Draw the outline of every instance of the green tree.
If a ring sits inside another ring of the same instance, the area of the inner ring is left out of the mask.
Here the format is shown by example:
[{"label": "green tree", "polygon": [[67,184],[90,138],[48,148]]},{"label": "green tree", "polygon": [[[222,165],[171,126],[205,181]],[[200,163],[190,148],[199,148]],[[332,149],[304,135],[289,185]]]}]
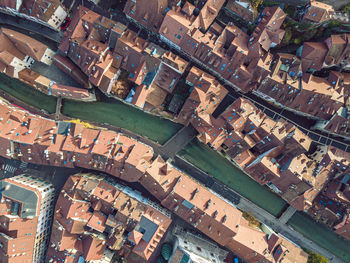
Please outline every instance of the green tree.
[{"label": "green tree", "polygon": [[169,260],[172,250],[172,246],[170,244],[166,243],[165,242],[162,246],[161,250],[161,254],[165,260]]},{"label": "green tree", "polygon": [[258,8],[263,2],[263,0],[251,0],[251,4],[254,9],[258,9]]},{"label": "green tree", "polygon": [[333,28],[341,26],[341,23],[337,21],[333,20],[327,25],[327,28]]},{"label": "green tree", "polygon": [[292,32],[290,28],[289,27],[285,29],[285,34],[283,38],[282,42],[287,45],[290,43],[292,36]]},{"label": "green tree", "polygon": [[349,13],[350,11],[350,4],[347,4],[347,5],[343,7],[342,12],[347,13]]},{"label": "green tree", "polygon": [[293,18],[295,14],[296,10],[295,6],[289,5],[285,8],[285,12],[289,17]]},{"label": "green tree", "polygon": [[298,45],[298,43],[299,45],[302,41],[301,37],[296,38],[294,40],[294,44]]},{"label": "green tree", "polygon": [[309,255],[307,263],[328,263],[328,259],[325,256],[311,252]]}]

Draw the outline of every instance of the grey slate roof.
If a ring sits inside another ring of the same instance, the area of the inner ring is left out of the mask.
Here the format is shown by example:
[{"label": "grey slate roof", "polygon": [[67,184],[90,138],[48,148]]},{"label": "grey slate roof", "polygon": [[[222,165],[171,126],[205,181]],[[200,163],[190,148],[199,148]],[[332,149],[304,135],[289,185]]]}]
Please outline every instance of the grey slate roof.
[{"label": "grey slate roof", "polygon": [[153,236],[158,228],[158,225],[148,219],[143,216],[142,216],[140,221],[139,224],[139,228],[138,228],[141,233],[143,233],[143,235],[142,239],[146,241],[148,243]]},{"label": "grey slate roof", "polygon": [[22,203],[20,204],[22,218],[35,217],[37,216],[38,197],[35,192],[18,186],[14,184],[8,182],[2,181],[0,181],[0,189],[2,190],[1,194],[3,197],[8,198],[16,202]]}]

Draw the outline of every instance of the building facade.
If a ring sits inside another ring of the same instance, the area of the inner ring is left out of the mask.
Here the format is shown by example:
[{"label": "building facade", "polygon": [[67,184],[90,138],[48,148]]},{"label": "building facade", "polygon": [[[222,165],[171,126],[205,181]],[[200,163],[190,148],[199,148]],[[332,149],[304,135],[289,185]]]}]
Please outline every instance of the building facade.
[{"label": "building facade", "polygon": [[0,230],[1,241],[0,242],[1,247],[0,252],[0,261],[4,263],[17,262],[29,262],[37,263],[44,262],[46,257],[46,253],[52,220],[54,193],[54,187],[50,184],[40,179],[22,174],[9,179],[5,179],[1,181],[1,190],[2,192],[0,218],[1,223]]}]

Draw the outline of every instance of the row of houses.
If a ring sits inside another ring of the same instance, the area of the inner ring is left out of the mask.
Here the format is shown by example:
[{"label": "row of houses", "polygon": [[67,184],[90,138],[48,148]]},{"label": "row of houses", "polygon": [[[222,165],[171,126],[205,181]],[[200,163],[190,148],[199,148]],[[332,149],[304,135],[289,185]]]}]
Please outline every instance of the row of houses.
[{"label": "row of houses", "polygon": [[188,121],[199,133],[199,139],[204,143],[221,152],[228,158],[258,182],[269,187],[273,191],[277,193],[291,205],[298,210],[307,212],[317,219],[335,228],[337,233],[349,239],[347,231],[349,227],[348,221],[349,213],[349,167],[350,155],[332,146],[320,146],[315,150],[311,148],[312,140],[305,134],[293,125],[282,119],[276,121],[270,118],[248,100],[239,98],[215,119],[207,108],[194,107],[191,111]]},{"label": "row of houses", "polygon": [[[349,63],[349,34],[333,35],[323,42],[305,42],[298,50],[296,54],[281,53],[274,56],[268,50],[279,44],[283,38],[284,31],[281,27],[286,17],[285,13],[278,7],[266,7],[259,18],[257,26],[250,36],[237,27],[231,24],[227,24],[224,28],[208,17],[209,26],[205,27],[205,33],[195,25],[193,12],[196,8],[187,2],[182,8],[178,7],[169,10],[162,19],[158,32],[161,39],[180,52],[186,57],[195,61],[211,72],[215,72],[215,76],[221,78],[229,85],[242,92],[252,92],[280,107],[285,108],[296,113],[319,121],[315,128],[343,136],[348,138],[349,78],[348,73],[331,72],[327,78],[316,77],[311,74],[324,68],[339,67],[347,70]],[[332,19],[332,7],[312,0],[303,19],[311,22],[320,23]],[[131,10],[128,4],[124,11],[130,18],[150,28],[146,23],[141,23],[145,11],[142,0],[129,5],[134,7]],[[206,5],[215,6],[211,1],[207,1]],[[205,12],[201,9],[200,14]]]},{"label": "row of houses", "polygon": [[[282,53],[274,56],[268,50],[279,44],[283,38],[284,31],[281,27],[287,15],[278,6],[265,8],[257,20],[257,26],[251,36],[232,24],[222,26],[214,20],[226,1],[198,1],[195,6],[187,2],[181,5],[173,1],[153,1],[151,6],[147,1],[129,1],[125,4],[124,12],[128,18],[142,26],[159,34],[160,39],[179,51],[186,59],[190,58],[212,72],[238,91],[254,93],[278,106],[318,121],[315,128],[348,138],[349,124],[348,114],[349,102],[349,74],[332,71],[327,78],[314,77],[313,73],[322,69],[337,66],[347,70],[349,63],[349,34],[333,35],[323,42],[304,42],[295,55]],[[113,21],[81,6],[73,15],[71,23],[62,40],[60,48],[67,58],[57,55],[54,61],[57,66],[77,79],[86,87],[87,77],[90,82],[101,89],[104,93],[116,96],[121,93],[124,99],[147,111],[176,117],[185,101],[180,94],[174,92],[177,83],[186,70],[188,61],[147,41],[121,23]],[[316,1],[311,1],[304,18],[310,22],[321,23],[331,18],[334,10],[329,6]],[[127,79],[133,83],[132,87],[117,85],[122,71],[127,73]],[[39,1],[35,1],[34,5],[44,4]],[[30,6],[24,2],[18,6]],[[57,5],[46,3],[50,8]],[[238,5],[245,5],[239,1]]]},{"label": "row of houses", "polygon": [[56,30],[60,30],[60,26],[64,23],[66,18],[68,14],[67,8],[58,0],[0,0],[0,12],[9,12],[14,14],[25,19],[32,20],[41,23],[41,24],[52,28]]},{"label": "row of houses", "polygon": [[[300,255],[300,262],[306,262],[307,257],[302,250],[283,238],[275,234],[266,234],[258,230],[250,228],[242,217],[242,213],[231,203],[211,191],[170,164],[154,154],[152,148],[122,134],[106,130],[87,129],[78,124],[63,122],[57,122],[31,114],[2,102],[0,106],[1,114],[0,155],[6,158],[13,158],[21,161],[45,165],[68,167],[78,167],[103,172],[119,178],[129,182],[138,182],[146,189],[166,208],[179,216],[198,230],[219,244],[233,251],[249,262],[260,260],[268,262],[276,262],[283,259],[283,262],[294,262],[295,255],[288,252],[296,249]],[[101,202],[96,201],[92,215],[80,206],[85,202],[81,194],[62,194],[66,201],[58,202],[55,213],[57,217],[63,213],[62,218],[82,216],[78,221],[80,225],[89,222],[88,214],[93,217],[92,225],[99,229],[98,218],[105,219],[97,210],[110,207],[104,204],[108,200],[118,198],[112,191],[101,190],[97,191]],[[57,243],[51,249],[53,262],[59,262],[62,256],[70,255],[71,251],[64,251],[68,247],[56,248]],[[138,255],[146,259],[150,256],[157,245],[157,241],[145,244],[145,249],[137,249]],[[105,246],[99,238],[97,242],[92,235],[86,237],[88,244],[98,246],[98,250]],[[73,208],[80,210],[68,215],[65,206],[78,198]],[[89,250],[84,247],[79,253],[86,256],[90,255]],[[62,225],[62,229],[70,221],[63,218],[58,228]],[[67,227],[65,233],[74,239],[79,236],[69,234],[70,228]],[[72,262],[76,261],[77,256],[71,258]],[[59,235],[65,236],[60,229]],[[121,207],[124,203],[118,203]],[[80,246],[81,242],[75,243]]]},{"label": "row of houses", "polygon": [[[315,128],[348,138],[349,124],[348,114],[349,102],[349,74],[332,71],[327,78],[317,77],[311,74],[322,69],[337,66],[347,68],[349,64],[349,34],[334,35],[322,42],[305,42],[295,55],[282,53],[273,56],[268,50],[280,43],[285,32],[280,28],[287,15],[278,7],[266,7],[259,18],[257,27],[250,36],[231,23],[223,27],[215,22],[215,18],[225,1],[211,1],[195,6],[186,2],[182,7],[166,1],[155,1],[149,6],[146,1],[127,1],[124,11],[128,17],[145,27],[159,33],[160,38],[185,56],[199,63],[239,91],[254,93],[278,106],[318,121]],[[59,48],[66,57],[58,54],[54,59],[55,65],[69,74],[83,86],[87,87],[87,79],[105,93],[116,97],[123,93],[122,99],[154,114],[162,114],[177,119],[181,119],[180,112],[186,101],[186,96],[182,90],[176,92],[176,86],[181,78],[186,76],[188,61],[147,41],[121,23],[115,22],[84,7],[80,6],[72,18],[71,24],[65,33]],[[306,16],[313,18],[331,16],[331,11],[312,0]],[[37,74],[24,70],[22,80],[33,85]],[[124,72],[132,85],[119,85],[119,81]],[[77,96],[86,97],[88,91],[76,89],[72,93]],[[57,90],[57,94],[65,94],[67,88],[61,85]],[[52,83],[47,79],[46,87]]]},{"label": "row of houses", "polygon": [[[346,67],[348,48],[348,34],[332,36],[325,41],[323,53],[318,49],[323,43],[305,43],[296,55],[281,53],[274,56],[268,51],[282,40],[284,31],[280,28],[286,16],[279,7],[266,8],[263,12],[257,27],[250,37],[237,27],[231,24],[223,28],[210,19],[211,23],[202,22],[202,28],[195,26],[196,17],[193,13],[196,7],[187,4],[160,12],[164,17],[156,23],[161,39],[177,50],[197,60],[210,69],[215,71],[239,90],[246,92],[251,91],[268,101],[305,116],[325,121],[339,133],[347,134],[347,125],[348,91],[348,74],[331,71],[328,78],[315,77],[312,73],[323,68],[337,65]],[[315,176],[314,172],[320,160],[309,160],[306,155],[310,148],[311,140],[293,125],[281,120],[277,123],[267,117],[261,112],[252,115],[259,121],[265,120],[269,124],[260,126],[258,122],[241,120],[233,126],[227,123],[237,120],[232,116],[224,116],[230,112],[230,108],[216,120],[212,114],[228,92],[214,77],[192,66],[187,73],[186,82],[191,88],[190,95],[174,116],[174,120],[185,125],[192,124],[201,134],[201,140],[219,150],[223,150],[253,177],[262,184],[266,184],[300,210],[308,210],[313,206],[313,202],[326,184],[329,176],[326,172],[317,171],[324,176]],[[112,50],[116,60],[121,59],[121,68],[129,72],[129,79],[138,85],[133,97],[129,97],[131,102],[144,109],[155,112],[154,108],[164,110],[164,101],[169,93],[157,85],[161,67],[147,67],[147,61],[152,57],[158,57],[158,63],[164,59],[164,54],[160,47],[148,43],[130,30],[126,30],[116,41],[116,45]],[[132,8],[125,12],[137,22],[144,21],[144,26],[148,27],[147,18],[140,18],[138,14],[138,5],[145,5],[141,2],[130,4]],[[239,104],[248,105],[257,111],[254,105],[241,99],[232,104],[233,109],[240,108]],[[297,172],[298,161],[311,166]],[[307,171],[305,177],[292,175]],[[186,60],[181,60],[183,67],[182,74],[186,68]],[[169,83],[174,74],[169,74],[167,79]],[[149,86],[144,80],[152,79]],[[125,40],[131,39],[126,47]],[[288,166],[295,163],[297,168]],[[178,74],[176,82],[182,75]],[[86,15],[92,11],[86,10]],[[127,3],[126,10],[130,7]]]},{"label": "row of houses", "polygon": [[60,84],[49,78],[40,74],[32,69],[33,63],[38,62],[50,66],[53,62],[56,53],[46,45],[30,37],[13,30],[5,28],[0,28],[0,72],[5,74],[10,77],[17,79],[42,92],[48,95],[78,100],[89,101],[95,100],[95,96],[87,89]]},{"label": "row of houses", "polygon": [[1,191],[0,204],[0,254],[1,262],[22,262],[29,263],[34,262],[36,263],[45,262],[46,258],[46,252],[48,248],[48,242],[50,238],[50,233],[54,204],[54,194],[55,190],[53,185],[42,179],[24,173],[7,179],[0,180]]}]

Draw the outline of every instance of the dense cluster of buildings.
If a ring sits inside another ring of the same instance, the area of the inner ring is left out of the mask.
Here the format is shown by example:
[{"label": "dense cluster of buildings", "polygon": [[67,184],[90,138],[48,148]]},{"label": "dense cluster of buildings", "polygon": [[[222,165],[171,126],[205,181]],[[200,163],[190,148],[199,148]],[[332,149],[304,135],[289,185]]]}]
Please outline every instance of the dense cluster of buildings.
[{"label": "dense cluster of buildings", "polygon": [[42,23],[42,24],[58,30],[67,17],[68,12],[64,5],[58,0],[0,0],[0,9],[3,9],[3,11],[7,11],[15,13],[16,15]]},{"label": "dense cluster of buildings", "polygon": [[[318,121],[315,128],[348,138],[350,126],[348,110],[349,106],[349,74],[332,71],[327,78],[315,77],[313,73],[322,69],[336,66],[345,69],[349,67],[349,34],[333,35],[323,42],[305,42],[295,54],[280,53],[273,55],[268,51],[282,42],[285,32],[282,28],[286,15],[279,6],[266,7],[259,16],[255,30],[249,35],[231,23],[224,26],[214,21],[222,8],[229,12],[238,13],[241,7],[249,12],[249,5],[239,1],[229,1],[224,8],[225,1],[199,1],[194,4],[185,1],[181,6],[175,1],[162,0],[149,2],[128,0],[123,11],[129,20],[158,35],[161,41],[166,43],[182,57],[149,42],[123,24],[102,16],[82,6],[76,10],[59,46],[60,53],[54,59],[55,65],[70,75],[85,88],[88,81],[106,94],[122,99],[152,113],[165,115],[177,119],[182,119],[179,115],[187,97],[197,96],[179,80],[186,78],[188,61],[192,61],[206,70],[229,86],[240,92],[252,92],[278,106]],[[309,22],[320,23],[330,20],[334,11],[331,6],[315,1],[311,1],[305,12],[304,19]],[[87,90],[75,90],[71,92],[76,95],[81,92],[81,97],[87,97]],[[65,86],[56,87],[57,91],[51,94],[64,94]],[[38,5],[49,1],[33,1]],[[34,78],[25,78],[28,84]],[[29,6],[23,2],[22,6]]]},{"label": "dense cluster of buildings", "polygon": [[48,95],[72,99],[90,101],[95,99],[93,94],[88,89],[62,85],[32,70],[32,66],[35,61],[50,65],[53,63],[55,52],[46,45],[30,37],[10,29],[4,28],[0,28],[0,72],[5,74],[10,77],[17,79]]},{"label": "dense cluster of buildings", "polygon": [[319,220],[337,229],[338,233],[348,238],[347,230],[349,227],[349,203],[350,199],[349,190],[350,184],[349,167],[350,155],[332,146],[319,146],[311,155],[309,152],[312,140],[293,125],[282,119],[276,121],[268,117],[252,103],[245,99],[239,98],[222,113],[219,117],[215,118],[209,113],[200,109],[191,115],[190,122],[199,133],[199,140],[222,152],[232,161],[238,165],[248,174],[261,184],[269,187],[298,210],[305,211]]},{"label": "dense cluster of buildings", "polygon": [[[123,25],[97,14],[90,10],[80,6],[69,28],[66,32],[59,48],[66,56],[77,65],[82,72],[88,76],[90,82],[97,86],[100,90],[106,94],[121,98],[147,111],[155,113],[163,112],[166,107],[171,112],[177,112],[181,106],[179,98],[180,94],[176,96],[174,90],[180,78],[186,69],[188,62],[182,59],[171,52],[163,49],[157,45],[148,42],[140,37],[133,31],[128,29]],[[125,90],[123,97],[118,96],[118,80],[124,78],[133,83],[132,87],[127,85],[119,88]]]},{"label": "dense cluster of buildings", "polygon": [[[273,55],[269,50],[282,42],[285,32],[282,28],[286,15],[280,7],[266,7],[259,16],[256,27],[250,35],[231,23],[224,26],[215,20],[226,1],[220,0],[196,1],[194,5],[188,2],[179,5],[174,1],[128,0],[123,11],[129,20],[158,35],[160,40],[172,48],[172,52],[146,40],[123,24],[102,16],[82,6],[76,10],[59,46],[59,54],[55,54],[43,44],[9,29],[2,28],[0,32],[0,71],[31,85],[50,95],[80,99],[90,96],[88,89],[90,82],[105,94],[120,98],[146,111],[169,116],[183,125],[192,125],[199,133],[199,139],[224,154],[262,185],[267,185],[298,210],[303,210],[334,228],[338,234],[350,239],[350,189],[349,154],[330,146],[322,146],[311,152],[311,139],[296,127],[282,119],[276,121],[268,117],[251,102],[240,97],[216,118],[212,115],[229,92],[220,82],[242,93],[251,92],[279,107],[316,120],[315,128],[349,138],[350,130],[349,104],[350,74],[333,70],[337,68],[350,69],[350,34],[333,35],[322,42],[305,42],[295,54],[278,53]],[[159,207],[130,189],[99,176],[77,175],[68,180],[57,202],[49,252],[50,262],[77,262],[81,259],[108,261],[115,251],[121,256],[135,255],[140,261],[149,261],[172,221],[169,210],[219,244],[233,251],[246,261],[283,262],[306,262],[306,257],[295,245],[273,233],[268,234],[251,228],[233,204],[229,203],[154,154],[152,148],[122,134],[106,130],[88,129],[79,124],[52,121],[0,103],[0,156],[45,165],[86,168],[107,173],[129,182],[138,182],[153,195],[167,210]],[[59,1],[0,1],[0,5],[34,16],[56,28],[60,26],[66,14]],[[53,63],[83,87],[77,88],[60,85],[30,69],[34,60],[49,64]],[[330,20],[334,11],[331,7],[312,0],[303,18],[309,22],[322,23]],[[245,3],[238,1],[228,1],[225,10],[253,20],[254,12],[239,13]],[[318,77],[313,73],[332,67],[327,77]],[[206,72],[195,66],[187,67],[190,61],[206,70]],[[183,258],[185,248],[174,258]],[[36,253],[20,255],[30,259]]]},{"label": "dense cluster of buildings", "polygon": [[[181,54],[184,59],[154,44],[148,42],[126,27],[82,7],[76,12],[59,49],[86,74],[91,82],[107,94],[116,95],[114,87],[124,71],[132,87],[125,87],[127,95],[123,99],[145,110],[158,114],[166,114],[180,120],[179,115],[187,96],[196,96],[191,88],[188,94],[183,95],[184,91],[176,92],[176,85],[185,72],[189,58],[238,91],[245,92],[252,92],[279,106],[319,121],[315,128],[323,130],[346,137],[349,129],[348,111],[349,75],[333,71],[327,78],[316,77],[311,74],[323,68],[338,66],[346,69],[349,64],[349,34],[333,35],[322,43],[305,42],[295,55],[282,53],[273,56],[269,51],[283,40],[284,31],[281,27],[287,15],[278,7],[266,7],[259,18],[257,26],[250,36],[232,23],[223,27],[215,22],[215,18],[225,1],[207,1],[196,6],[186,2],[182,7],[166,1],[155,1],[149,6],[146,1],[127,1],[124,11],[128,18],[145,28],[159,34],[160,39]],[[304,18],[310,17],[315,19],[321,16],[325,19],[331,16],[331,11],[318,2],[312,1]]]},{"label": "dense cluster of buildings", "polygon": [[318,1],[312,0],[310,0],[310,2],[304,16],[303,15],[303,20],[309,22],[318,24],[326,22],[331,20],[335,10],[334,10],[332,6]]},{"label": "dense cluster of buildings", "polygon": [[110,179],[90,174],[78,174],[69,178],[64,186],[56,203],[53,226],[47,260],[51,262],[79,262],[80,257],[86,261],[102,260],[99,262],[110,262],[117,250],[119,258],[128,258],[132,253],[134,262],[150,262],[152,255],[154,260],[156,253],[154,253],[172,221],[170,212],[140,195],[138,192],[116,183]]},{"label": "dense cluster of buildings", "polygon": [[[295,254],[289,252],[297,249],[301,262],[306,262],[307,257],[300,248],[275,234],[268,234],[248,226],[248,222],[242,218],[242,214],[234,205],[220,197],[153,153],[152,148],[126,136],[106,130],[87,129],[80,125],[64,122],[57,122],[37,116],[2,103],[0,107],[1,113],[0,155],[6,158],[13,158],[21,161],[47,165],[69,167],[79,167],[104,172],[129,182],[138,182],[154,196],[163,206],[212,239],[219,244],[233,251],[247,261],[258,260],[293,262]],[[129,252],[136,253],[139,257],[148,260],[171,221],[168,215],[163,215],[148,202],[118,185],[106,182],[98,177],[82,179],[76,178],[69,179],[56,205],[54,227],[50,247],[51,262],[60,262],[62,257],[70,257],[71,262],[77,262],[81,256],[96,260],[109,255],[108,251],[121,244],[129,245]],[[140,225],[143,217],[160,232],[155,232],[143,242],[143,236],[146,232],[142,230]],[[123,234],[123,225],[118,220],[135,224],[133,229],[137,230],[127,243]],[[114,239],[106,239],[107,235],[118,236]],[[151,212],[160,214],[154,220]],[[164,216],[163,225],[160,220]],[[124,201],[119,201],[122,196]]]}]

